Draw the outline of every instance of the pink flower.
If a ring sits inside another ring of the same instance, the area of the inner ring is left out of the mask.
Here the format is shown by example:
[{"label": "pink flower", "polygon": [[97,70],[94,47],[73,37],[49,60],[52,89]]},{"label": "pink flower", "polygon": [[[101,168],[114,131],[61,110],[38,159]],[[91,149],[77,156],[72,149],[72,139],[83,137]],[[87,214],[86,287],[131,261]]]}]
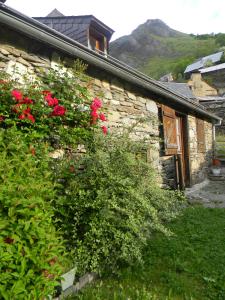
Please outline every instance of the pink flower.
[{"label": "pink flower", "polygon": [[105,126],[103,126],[101,127],[104,135],[106,135],[108,132],[108,128]]},{"label": "pink flower", "polygon": [[92,110],[97,110],[102,107],[102,103],[100,99],[96,98],[94,98],[91,105],[90,106]]},{"label": "pink flower", "polygon": [[13,90],[11,93],[14,98],[18,101],[22,100],[23,98],[23,97],[22,93],[18,90]]},{"label": "pink flower", "polygon": [[100,120],[103,121],[107,121],[106,116],[105,117],[104,113],[100,113],[99,116]]},{"label": "pink flower", "polygon": [[65,115],[66,109],[64,106],[56,105],[53,110],[51,114],[51,116],[61,116]]},{"label": "pink flower", "polygon": [[51,93],[48,93],[45,97],[45,99],[47,102],[49,106],[57,106],[58,104],[58,99],[56,98],[52,98],[52,97]]},{"label": "pink flower", "polygon": [[0,115],[0,122],[3,122],[5,118],[3,115]]},{"label": "pink flower", "polygon": [[97,111],[93,110],[91,113],[92,118],[96,118],[97,119],[99,117]]}]

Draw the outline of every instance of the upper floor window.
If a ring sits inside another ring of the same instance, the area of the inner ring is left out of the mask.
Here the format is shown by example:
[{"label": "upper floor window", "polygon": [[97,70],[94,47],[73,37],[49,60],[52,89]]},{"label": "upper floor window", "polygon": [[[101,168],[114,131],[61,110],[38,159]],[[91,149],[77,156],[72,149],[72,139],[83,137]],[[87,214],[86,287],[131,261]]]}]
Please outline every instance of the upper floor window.
[{"label": "upper floor window", "polygon": [[89,31],[89,45],[91,49],[97,51],[102,52],[106,52],[107,50],[106,44],[106,40],[105,36],[97,31],[92,29],[92,30]]}]

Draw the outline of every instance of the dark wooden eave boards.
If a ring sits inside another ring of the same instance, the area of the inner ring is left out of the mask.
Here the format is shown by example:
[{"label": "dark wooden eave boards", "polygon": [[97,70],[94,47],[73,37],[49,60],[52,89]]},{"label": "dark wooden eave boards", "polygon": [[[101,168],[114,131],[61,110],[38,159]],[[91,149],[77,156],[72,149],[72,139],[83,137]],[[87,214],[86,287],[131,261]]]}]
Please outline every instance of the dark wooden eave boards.
[{"label": "dark wooden eave boards", "polygon": [[119,61],[103,56],[79,43],[39,22],[5,5],[0,2],[0,25],[2,24],[8,26],[14,30],[39,41],[53,48],[76,58],[80,58],[90,65],[114,75],[115,76],[130,83],[138,88],[142,89],[146,92],[156,96],[158,101],[172,107],[172,108],[177,107],[183,112],[192,114],[208,120],[214,123],[220,123],[220,118],[213,114],[208,112],[200,106],[189,101],[189,99],[167,88],[155,80],[128,66]]}]

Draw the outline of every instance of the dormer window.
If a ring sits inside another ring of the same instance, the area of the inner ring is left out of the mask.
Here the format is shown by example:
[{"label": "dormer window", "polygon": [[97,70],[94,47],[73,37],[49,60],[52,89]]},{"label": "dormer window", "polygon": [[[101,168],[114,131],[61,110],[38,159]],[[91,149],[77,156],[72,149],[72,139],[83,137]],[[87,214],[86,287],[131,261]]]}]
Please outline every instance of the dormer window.
[{"label": "dormer window", "polygon": [[106,25],[92,15],[78,16],[65,16],[60,12],[55,9],[45,17],[36,17],[35,19],[56,30],[72,39],[101,54],[107,55],[109,42],[112,35],[114,31]]},{"label": "dormer window", "polygon": [[101,52],[105,52],[106,54],[107,50],[106,37],[102,34],[98,32],[95,30],[91,29],[89,32],[89,47],[93,50]]}]

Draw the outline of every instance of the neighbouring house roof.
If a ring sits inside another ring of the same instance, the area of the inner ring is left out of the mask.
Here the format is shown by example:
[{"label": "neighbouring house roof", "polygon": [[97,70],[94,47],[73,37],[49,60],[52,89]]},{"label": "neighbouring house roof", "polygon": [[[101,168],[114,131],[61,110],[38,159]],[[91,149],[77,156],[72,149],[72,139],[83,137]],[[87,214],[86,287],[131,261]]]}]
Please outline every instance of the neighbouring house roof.
[{"label": "neighbouring house roof", "polygon": [[181,95],[186,96],[188,98],[196,101],[196,98],[193,93],[191,89],[188,84],[184,83],[170,82],[164,82],[162,83],[170,89],[175,91]]},{"label": "neighbouring house roof", "polygon": [[198,71],[202,74],[208,73],[220,70],[225,69],[225,63],[224,63],[217,65],[206,68],[204,68]]},{"label": "neighbouring house roof", "polygon": [[223,51],[221,51],[201,58],[192,64],[188,65],[185,70],[184,73],[188,73],[199,70],[200,69],[204,68],[204,67],[208,61],[211,61],[212,63],[216,63],[220,61],[222,57],[223,53]]},{"label": "neighbouring house roof", "polygon": [[202,97],[195,97],[201,102],[216,102],[214,101],[218,102],[222,102],[225,101],[225,97],[223,96],[206,96]]},{"label": "neighbouring house roof", "polygon": [[65,16],[55,8],[50,14],[45,17],[33,17],[38,21],[67,36],[72,39],[77,41],[87,46],[87,39],[88,31],[91,25],[98,30],[102,32],[106,35],[109,40],[114,32],[114,30],[109,27],[92,15],[72,16]]},{"label": "neighbouring house roof", "polygon": [[187,113],[196,114],[214,122],[219,122],[221,119],[214,114],[207,111],[200,105],[196,103],[190,103],[188,98],[170,89],[161,83],[132,68],[117,60],[108,56],[104,56],[90,49],[53,29],[5,5],[0,2],[0,23],[8,26],[16,31],[45,44],[66,54],[83,60],[90,65],[91,65],[109,73],[120,79],[124,80],[146,92],[151,92],[151,94],[156,95],[158,100],[165,103],[170,106],[177,106]]}]

